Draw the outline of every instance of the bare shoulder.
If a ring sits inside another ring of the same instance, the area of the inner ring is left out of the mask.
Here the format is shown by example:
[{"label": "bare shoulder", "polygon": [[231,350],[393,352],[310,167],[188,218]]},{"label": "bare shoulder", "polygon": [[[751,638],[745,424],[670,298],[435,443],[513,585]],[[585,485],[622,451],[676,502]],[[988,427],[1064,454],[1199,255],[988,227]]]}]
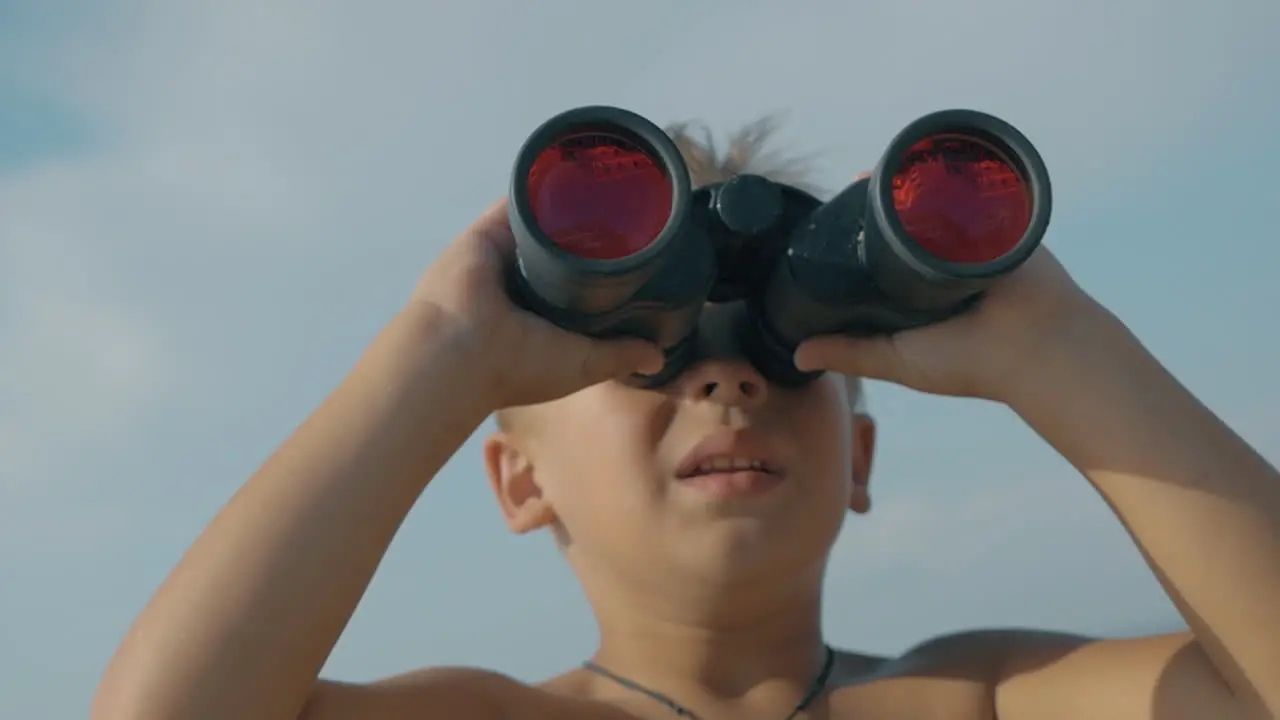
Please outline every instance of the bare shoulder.
[{"label": "bare shoulder", "polygon": [[833,718],[896,717],[933,718],[939,720],[990,720],[995,717],[993,655],[990,645],[967,634],[939,637],[917,645],[899,656],[877,656],[845,652],[841,653],[828,698],[829,709],[828,716]]},{"label": "bare shoulder", "polygon": [[[943,720],[1064,720],[1085,717],[1122,717],[1146,720],[1243,719],[1247,717],[1189,632],[1127,639],[1101,640],[1072,634],[1018,629],[965,631],[933,638],[894,658],[842,652],[823,703],[829,718],[916,717]],[[366,684],[320,682],[300,720],[427,720],[465,718],[480,720],[543,720],[632,718],[627,704],[617,705],[595,699],[590,675],[574,670],[533,686],[502,674],[474,668],[433,668]]]},{"label": "bare shoulder", "polygon": [[932,639],[883,664],[874,677],[887,684],[913,688],[918,703],[944,699],[949,703],[962,700],[968,711],[961,714],[946,713],[945,717],[1011,720],[1092,717],[1117,717],[1170,720],[1210,717],[1229,719],[1242,717],[1240,707],[1192,635],[1186,632],[1121,639],[1098,639],[1075,634],[1025,629],[999,629],[961,632]]},{"label": "bare shoulder", "polygon": [[509,709],[519,702],[527,687],[510,677],[494,672],[474,668],[454,667],[440,667],[420,670],[370,683],[349,683],[323,680],[318,684],[299,720],[442,720],[463,717],[479,720],[502,720],[510,716]]},{"label": "bare shoulder", "polygon": [[473,720],[560,720],[575,717],[588,717],[597,720],[629,716],[608,705],[588,699],[583,680],[577,673],[570,672],[538,685],[530,685],[495,671],[466,667],[441,667],[414,671],[372,683],[362,684],[321,681],[299,720],[453,720],[458,717]]}]

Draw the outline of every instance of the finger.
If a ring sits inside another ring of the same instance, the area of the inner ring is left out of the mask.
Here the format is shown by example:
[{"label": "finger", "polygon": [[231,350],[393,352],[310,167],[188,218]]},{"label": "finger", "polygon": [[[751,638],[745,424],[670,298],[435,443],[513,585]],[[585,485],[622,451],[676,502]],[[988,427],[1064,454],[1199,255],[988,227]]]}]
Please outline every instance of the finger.
[{"label": "finger", "polygon": [[647,374],[655,374],[661,370],[665,363],[665,357],[661,350],[652,343],[638,339],[600,340],[582,338],[583,348],[581,356],[580,374],[584,380],[591,384],[636,373]]},{"label": "finger", "polygon": [[794,355],[794,362],[800,371],[811,371],[824,370],[848,375],[895,382],[901,364],[897,349],[890,337],[856,338],[844,336],[824,336],[810,339],[801,344]]}]

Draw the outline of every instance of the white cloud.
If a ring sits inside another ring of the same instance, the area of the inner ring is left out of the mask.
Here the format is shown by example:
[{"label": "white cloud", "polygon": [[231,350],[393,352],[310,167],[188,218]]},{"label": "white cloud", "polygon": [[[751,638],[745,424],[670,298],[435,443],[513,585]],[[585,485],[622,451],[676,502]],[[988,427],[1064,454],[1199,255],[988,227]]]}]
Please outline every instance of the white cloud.
[{"label": "white cloud", "polygon": [[[899,650],[927,636],[972,627],[1014,626],[1045,627],[1095,634],[1142,632],[1181,625],[1177,615],[1121,525],[1081,476],[1065,473],[993,479],[960,498],[939,498],[917,493],[898,494],[874,510],[871,517],[853,519],[833,553],[827,613],[835,632],[885,650]],[[857,610],[868,605],[876,609],[870,617]]]},{"label": "white cloud", "polygon": [[120,508],[82,497],[80,492],[95,485],[92,463],[83,461],[131,434],[132,423],[144,418],[174,381],[173,359],[157,329],[148,323],[146,313],[120,302],[115,278],[77,225],[76,216],[93,187],[84,183],[89,166],[72,165],[46,169],[0,186],[0,298],[5,318],[0,327],[0,496],[0,553],[15,546],[26,552],[94,545],[124,530]]}]

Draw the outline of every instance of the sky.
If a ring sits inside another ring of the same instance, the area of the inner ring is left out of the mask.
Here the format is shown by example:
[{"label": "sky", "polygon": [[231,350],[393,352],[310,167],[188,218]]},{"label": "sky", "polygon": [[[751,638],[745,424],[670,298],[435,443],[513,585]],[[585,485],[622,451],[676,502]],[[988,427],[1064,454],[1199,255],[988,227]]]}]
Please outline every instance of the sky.
[{"label": "sky", "polygon": [[[779,146],[818,158],[818,181],[835,189],[874,164],[890,138],[911,119],[940,108],[973,107],[1008,119],[1040,147],[1054,181],[1054,217],[1046,240],[1084,287],[1117,313],[1196,394],[1273,462],[1280,461],[1280,326],[1276,323],[1280,144],[1280,5],[1273,0],[1024,2],[1020,0],[823,0],[786,4],[761,0],[412,3],[407,0],[188,0],[0,0],[0,717],[60,720],[83,716],[103,667],[129,623],[219,506],[337,383],[447,241],[504,191],[516,147],[546,117],[580,104],[619,104],[659,122],[699,118],[723,134],[767,112],[785,113]],[[1028,625],[1106,635],[1177,629],[1181,623],[1125,533],[1089,485],[1005,408],[871,384],[870,406],[882,426],[871,515],[850,520],[833,554],[825,612],[831,642],[870,651],[896,652],[932,634],[976,626]],[[358,681],[432,664],[482,665],[532,680],[551,675],[590,654],[596,634],[580,590],[548,538],[508,535],[483,477],[476,437],[437,476],[405,524],[325,672]]]}]

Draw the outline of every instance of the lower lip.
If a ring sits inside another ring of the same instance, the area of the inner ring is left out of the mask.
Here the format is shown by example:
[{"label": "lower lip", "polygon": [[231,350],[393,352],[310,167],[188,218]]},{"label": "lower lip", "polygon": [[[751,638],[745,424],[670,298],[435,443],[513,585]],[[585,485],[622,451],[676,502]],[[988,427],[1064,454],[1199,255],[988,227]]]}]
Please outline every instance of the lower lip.
[{"label": "lower lip", "polygon": [[780,484],[782,479],[780,475],[759,471],[735,471],[694,476],[683,480],[683,484],[718,499],[724,499],[750,497],[765,494]]}]

